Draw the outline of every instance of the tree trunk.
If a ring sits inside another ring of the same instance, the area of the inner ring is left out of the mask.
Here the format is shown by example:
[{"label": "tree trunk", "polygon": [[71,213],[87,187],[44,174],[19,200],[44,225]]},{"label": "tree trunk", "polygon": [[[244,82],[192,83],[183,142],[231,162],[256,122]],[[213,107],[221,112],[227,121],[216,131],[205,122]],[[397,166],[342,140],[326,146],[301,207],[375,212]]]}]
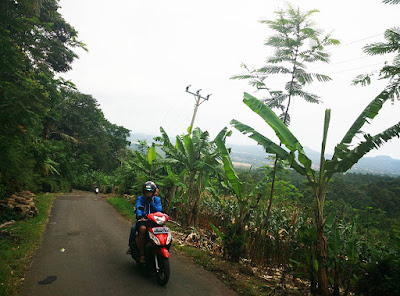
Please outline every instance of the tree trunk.
[{"label": "tree trunk", "polygon": [[335,266],[334,283],[333,296],[340,296],[339,285],[339,269],[337,261],[335,261]]},{"label": "tree trunk", "polygon": [[[276,178],[277,166],[278,159],[276,157],[275,159],[273,173],[271,187],[269,203],[266,215],[264,219],[260,225],[254,239],[254,243],[253,256],[258,258],[259,248],[261,244],[262,238],[262,232],[268,222],[272,205],[273,201],[274,193],[274,187]],[[259,199],[256,203],[258,204]]]},{"label": "tree trunk", "polygon": [[326,266],[327,258],[327,241],[324,235],[324,228],[325,224],[322,217],[318,214],[317,215],[317,248],[316,252],[318,264],[318,295],[329,296],[328,279]]},{"label": "tree trunk", "polygon": [[52,124],[48,122],[44,124],[43,135],[43,139],[48,140],[49,140],[50,136],[50,133],[52,125]]},{"label": "tree trunk", "polygon": [[310,258],[308,263],[309,265],[308,267],[309,271],[310,287],[311,295],[316,296],[317,294],[317,280],[316,275],[313,271],[313,261],[312,263],[313,254],[315,253],[315,249],[313,243],[310,247],[310,249],[309,258]]},{"label": "tree trunk", "polygon": [[190,178],[189,189],[188,208],[189,214],[188,212],[187,225],[190,226],[193,218],[193,213],[192,209],[193,205],[195,181],[195,173],[191,173]]},{"label": "tree trunk", "polygon": [[202,174],[200,173],[198,177],[198,182],[199,182],[193,207],[192,211],[193,213],[193,220],[192,222],[194,227],[198,226],[197,225],[198,211],[198,205],[202,196],[203,187],[202,180]]},{"label": "tree trunk", "polygon": [[176,185],[172,185],[172,186],[169,191],[167,196],[166,197],[166,210],[169,211],[171,210],[171,204],[172,200],[174,197],[176,193],[178,186]]}]

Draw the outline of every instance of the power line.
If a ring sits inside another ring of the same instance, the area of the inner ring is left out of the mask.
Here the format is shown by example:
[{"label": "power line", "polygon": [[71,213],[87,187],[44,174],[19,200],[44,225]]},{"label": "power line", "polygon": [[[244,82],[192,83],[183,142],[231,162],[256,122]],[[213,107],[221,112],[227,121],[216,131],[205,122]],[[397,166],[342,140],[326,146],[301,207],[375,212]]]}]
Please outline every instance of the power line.
[{"label": "power line", "polygon": [[314,68],[308,69],[312,71],[317,69],[331,67],[329,66],[336,65],[346,63],[351,61],[374,57],[375,56],[371,56],[367,55],[367,56],[360,57],[346,60],[335,63],[329,63],[322,66],[321,66]]},{"label": "power line", "polygon": [[356,70],[369,67],[380,65],[382,65],[382,62],[380,62],[380,63],[368,65],[356,68],[353,68],[340,71],[326,74],[329,75],[336,74],[350,71],[355,70]]},{"label": "power line", "polygon": [[357,40],[347,43],[339,45],[339,46],[329,49],[326,50],[328,51],[332,51],[337,49],[343,47],[356,43],[366,40],[379,36],[384,35],[384,33],[379,33],[381,34],[378,34],[370,36]]}]

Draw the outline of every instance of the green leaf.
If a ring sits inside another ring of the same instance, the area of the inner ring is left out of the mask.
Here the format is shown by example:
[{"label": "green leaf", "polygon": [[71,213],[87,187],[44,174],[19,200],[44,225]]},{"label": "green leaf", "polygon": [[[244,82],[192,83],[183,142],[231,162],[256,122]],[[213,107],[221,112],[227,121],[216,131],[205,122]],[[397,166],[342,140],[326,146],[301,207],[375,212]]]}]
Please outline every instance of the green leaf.
[{"label": "green leaf", "polygon": [[325,224],[327,232],[331,233],[330,234],[329,240],[327,241],[329,250],[328,255],[334,260],[336,260],[340,252],[340,246],[341,242],[340,239],[339,232],[336,221],[336,212],[332,211],[328,216]]},{"label": "green leaf", "polygon": [[365,140],[352,150],[351,151],[347,151],[343,149],[342,151],[346,151],[347,153],[341,152],[342,161],[335,160],[331,161],[329,169],[332,171],[341,172],[345,172],[351,168],[360,159],[368,152],[379,147],[388,141],[395,137],[400,137],[400,122],[395,125],[380,133],[374,136],[366,135],[364,137]]},{"label": "green leaf", "polygon": [[318,262],[314,257],[313,262],[313,268],[315,272],[318,272],[319,267]]},{"label": "green leaf", "polygon": [[305,268],[305,265],[304,264],[292,259],[290,259],[288,260],[294,263],[299,267]]},{"label": "green leaf", "polygon": [[346,251],[348,259],[351,264],[355,264],[358,260],[359,258],[356,246],[356,241],[357,237],[353,236],[347,241],[346,246]]},{"label": "green leaf", "polygon": [[227,128],[225,127],[217,136],[214,141],[218,148],[221,154],[224,166],[224,170],[227,177],[232,187],[232,188],[236,195],[240,202],[242,200],[241,183],[238,177],[234,168],[228,152],[225,145],[225,139],[227,135]]},{"label": "green leaf", "polygon": [[298,151],[298,159],[301,164],[303,164],[305,170],[308,174],[313,175],[314,173],[311,167],[312,164],[310,159],[306,155],[301,144],[297,139],[269,107],[268,107],[261,101],[250,95],[246,93],[244,95],[244,103],[262,118],[269,124],[282,143],[293,153]]},{"label": "green leaf", "polygon": [[176,147],[179,152],[186,157],[187,153],[184,145],[181,138],[178,135],[176,138]]},{"label": "green leaf", "polygon": [[190,167],[193,168],[195,164],[195,151],[192,138],[191,138],[190,134],[184,136],[185,145],[185,149],[187,153],[188,161]]},{"label": "green leaf", "polygon": [[290,158],[290,156],[288,152],[283,149],[283,148],[276,144],[272,141],[256,131],[252,128],[236,120],[232,120],[230,123],[237,129],[245,135],[250,134],[249,137],[256,141],[259,145],[263,146],[266,152],[275,154],[281,159],[286,159]]},{"label": "green leaf", "polygon": [[373,119],[378,113],[382,107],[385,102],[389,99],[389,93],[385,90],[379,94],[363,111],[355,121],[343,138],[342,140],[335,148],[333,159],[342,158],[346,154],[346,150],[347,146],[351,143],[355,135],[359,134],[363,125],[369,120],[367,119]]},{"label": "green leaf", "polygon": [[329,109],[328,108],[325,112],[324,127],[323,134],[323,138],[321,147],[320,164],[320,177],[323,178],[324,176],[326,159],[325,161],[325,151],[327,139],[327,136],[329,128],[330,120],[330,116],[331,110]]},{"label": "green leaf", "polygon": [[155,160],[157,156],[156,153],[155,147],[155,143],[152,143],[152,147],[150,148],[149,149],[147,155],[147,159],[149,164],[152,165],[154,160]]},{"label": "green leaf", "polygon": [[163,145],[166,146],[171,147],[172,145],[168,136],[164,129],[161,127],[160,126],[160,131],[163,141]]},{"label": "green leaf", "polygon": [[266,66],[256,70],[259,71],[257,72],[268,74],[290,74],[291,72],[290,70],[285,67],[279,66]]},{"label": "green leaf", "polygon": [[326,219],[325,226],[328,231],[330,231],[335,223],[336,215],[336,211],[332,211],[328,216]]},{"label": "green leaf", "polygon": [[212,223],[210,221],[210,225],[214,232],[218,235],[219,239],[221,239],[222,240],[224,236],[222,232]]}]

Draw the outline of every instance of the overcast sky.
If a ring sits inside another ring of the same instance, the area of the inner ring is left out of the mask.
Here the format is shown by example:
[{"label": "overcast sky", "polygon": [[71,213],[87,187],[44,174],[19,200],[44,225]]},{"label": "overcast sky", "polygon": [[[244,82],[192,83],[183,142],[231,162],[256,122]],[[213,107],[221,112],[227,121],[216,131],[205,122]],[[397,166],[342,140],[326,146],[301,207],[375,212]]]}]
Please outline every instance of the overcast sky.
[{"label": "overcast sky", "polygon": [[[73,70],[62,76],[75,83],[80,91],[96,98],[107,119],[136,133],[158,135],[160,125],[171,135],[181,134],[185,132],[191,121],[195,101],[193,96],[185,92],[186,85],[191,85],[192,92],[202,88],[201,95],[212,94],[209,100],[200,106],[194,125],[210,132],[212,138],[233,119],[246,123],[270,138],[275,139],[272,130],[242,102],[244,91],[261,98],[264,94],[251,88],[246,81],[229,80],[231,76],[244,73],[240,65],[244,63],[251,67],[260,67],[273,52],[263,43],[273,33],[266,25],[258,22],[263,19],[275,19],[275,11],[285,7],[286,1],[187,0],[154,1],[124,0],[105,1],[95,0],[60,0],[61,13],[68,22],[78,30],[80,40],[86,44],[89,52],[78,50],[79,59],[74,62]],[[362,110],[385,86],[386,82],[376,81],[369,87],[352,86],[351,81],[356,75],[380,69],[385,61],[391,61],[392,56],[366,56],[362,51],[362,47],[369,43],[384,41],[383,34],[386,29],[400,25],[400,5],[383,5],[380,0],[338,0],[334,1],[298,0],[291,3],[304,11],[315,9],[321,11],[312,17],[318,27],[341,41],[341,45],[329,48],[332,55],[330,64],[309,65],[309,70],[329,75],[334,80],[325,84],[316,82],[306,89],[319,95],[324,103],[317,105],[295,100],[290,111],[292,119],[290,129],[303,145],[319,151],[322,135],[324,109],[332,108],[327,150],[332,151]],[[364,131],[372,133],[379,132],[400,121],[400,101],[392,105],[388,103]],[[396,138],[368,156],[385,155],[400,159],[400,140]],[[235,131],[229,142],[236,144],[252,144],[256,143]],[[270,83],[271,87],[278,87],[280,81],[272,79]]]}]

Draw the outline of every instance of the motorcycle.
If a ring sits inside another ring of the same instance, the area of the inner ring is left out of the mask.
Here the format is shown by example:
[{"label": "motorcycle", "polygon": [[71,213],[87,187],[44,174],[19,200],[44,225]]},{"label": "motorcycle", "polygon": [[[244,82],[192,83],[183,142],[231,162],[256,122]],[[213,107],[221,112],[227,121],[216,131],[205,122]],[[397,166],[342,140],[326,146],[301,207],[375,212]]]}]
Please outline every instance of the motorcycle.
[{"label": "motorcycle", "polygon": [[135,242],[132,252],[132,257],[140,266],[145,267],[149,274],[155,274],[158,284],[162,286],[166,285],[168,282],[170,274],[169,256],[169,251],[172,240],[171,230],[164,225],[169,219],[169,215],[159,212],[155,212],[147,215],[144,221],[147,221],[147,229],[145,237],[145,260],[146,264],[144,266],[140,262],[140,256],[138,247]]}]

